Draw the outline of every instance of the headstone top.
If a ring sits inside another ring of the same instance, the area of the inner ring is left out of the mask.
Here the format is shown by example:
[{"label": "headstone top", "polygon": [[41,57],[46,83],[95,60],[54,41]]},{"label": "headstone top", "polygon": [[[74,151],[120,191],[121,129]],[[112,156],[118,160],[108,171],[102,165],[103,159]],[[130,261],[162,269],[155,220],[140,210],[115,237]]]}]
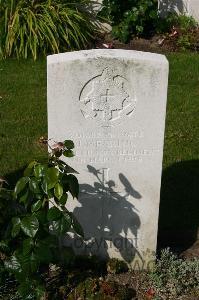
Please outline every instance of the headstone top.
[{"label": "headstone top", "polygon": [[47,56],[48,64],[52,64],[66,61],[75,60],[81,60],[91,58],[91,59],[96,58],[104,57],[105,58],[115,58],[113,57],[119,58],[132,59],[148,61],[155,61],[158,63],[165,64],[163,63],[168,64],[168,62],[165,56],[161,54],[131,50],[115,49],[93,49],[89,50],[86,50],[70,52],[63,53],[51,55]]}]

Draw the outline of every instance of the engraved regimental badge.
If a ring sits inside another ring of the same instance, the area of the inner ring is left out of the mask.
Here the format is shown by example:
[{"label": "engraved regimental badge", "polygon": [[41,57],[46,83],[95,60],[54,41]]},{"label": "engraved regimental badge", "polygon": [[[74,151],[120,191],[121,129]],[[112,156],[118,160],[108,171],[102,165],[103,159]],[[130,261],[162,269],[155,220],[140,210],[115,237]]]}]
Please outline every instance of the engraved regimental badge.
[{"label": "engraved regimental badge", "polygon": [[129,86],[129,82],[121,76],[116,74],[109,68],[105,68],[102,73],[102,74],[95,77],[88,81],[84,86],[80,94],[79,101],[80,101],[81,111],[83,115],[86,119],[94,119],[99,122],[100,126],[113,126],[121,122],[125,117],[129,117],[133,112],[135,108],[136,100],[134,93],[131,90]]}]

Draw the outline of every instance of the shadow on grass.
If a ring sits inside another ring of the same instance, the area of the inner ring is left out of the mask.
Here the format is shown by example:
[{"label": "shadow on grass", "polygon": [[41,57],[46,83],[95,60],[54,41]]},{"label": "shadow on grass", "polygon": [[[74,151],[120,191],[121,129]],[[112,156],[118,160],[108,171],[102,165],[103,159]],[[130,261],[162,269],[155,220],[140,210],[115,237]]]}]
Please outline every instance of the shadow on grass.
[{"label": "shadow on grass", "polygon": [[6,181],[7,181],[9,185],[8,188],[10,189],[14,189],[15,186],[17,181],[19,180],[19,178],[23,176],[23,173],[26,167],[25,165],[24,167],[17,170],[13,172],[9,173],[5,175]]},{"label": "shadow on grass", "polygon": [[189,247],[196,240],[197,234],[197,230],[199,226],[199,160],[190,160],[192,161],[187,161],[176,163],[164,170],[162,176],[161,198],[160,205],[159,225],[158,244],[158,249],[170,246],[172,250],[179,251]]}]

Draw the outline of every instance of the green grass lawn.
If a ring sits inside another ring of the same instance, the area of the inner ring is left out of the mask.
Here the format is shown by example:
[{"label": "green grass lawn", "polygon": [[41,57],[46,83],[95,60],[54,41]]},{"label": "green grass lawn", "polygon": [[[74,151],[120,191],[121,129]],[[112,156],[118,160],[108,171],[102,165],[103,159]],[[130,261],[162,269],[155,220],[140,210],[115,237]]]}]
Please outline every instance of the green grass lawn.
[{"label": "green grass lawn", "polygon": [[166,130],[164,150],[164,168],[176,162],[187,160],[199,159],[199,55],[195,54],[171,54],[168,57],[170,68],[167,112],[166,125]]},{"label": "green grass lawn", "polygon": [[[163,180],[161,197],[160,218],[160,228],[174,228],[175,226],[184,228],[188,226],[196,228],[199,224],[199,207],[198,202],[199,192],[198,188],[199,184],[199,174],[198,170],[199,154],[199,56],[196,54],[170,54],[168,57],[170,64],[170,71],[167,112],[163,170]],[[41,136],[47,136],[46,80],[46,63],[43,59],[36,62],[31,60],[23,61],[19,61],[12,59],[0,62],[0,175],[7,177],[12,184],[16,180],[20,170],[30,161],[35,158],[40,159],[46,157],[46,150],[37,142]]]},{"label": "green grass lawn", "polygon": [[[0,145],[0,173],[3,177],[10,173],[14,173],[18,170],[26,165],[30,161],[35,158],[45,157],[46,153],[38,142],[40,136],[47,136],[47,115],[46,92],[46,64],[44,60],[35,62],[31,60],[23,61],[8,59],[8,60],[0,62]],[[17,179],[15,176],[11,176],[11,182]]]}]

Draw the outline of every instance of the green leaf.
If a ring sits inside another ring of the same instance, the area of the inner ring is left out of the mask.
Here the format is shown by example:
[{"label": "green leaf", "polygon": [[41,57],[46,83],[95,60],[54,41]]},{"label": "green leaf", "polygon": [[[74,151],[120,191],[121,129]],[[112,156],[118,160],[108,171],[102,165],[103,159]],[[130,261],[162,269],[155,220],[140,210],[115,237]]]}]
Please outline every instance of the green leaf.
[{"label": "green leaf", "polygon": [[58,181],[59,179],[59,170],[57,168],[53,167],[52,167],[48,169],[47,168],[46,177],[45,175],[43,183],[45,182],[47,184],[47,188],[48,190],[52,188],[54,188],[54,187]]},{"label": "green leaf", "polygon": [[26,239],[23,241],[23,255],[27,255],[27,254],[31,253],[32,248],[34,245],[34,241],[30,238]]},{"label": "green leaf", "polygon": [[71,218],[68,216],[63,216],[62,218],[52,222],[50,227],[51,233],[60,236],[58,235],[62,235],[66,233],[70,230],[71,226]]},{"label": "green leaf", "polygon": [[80,174],[78,172],[68,165],[67,166],[66,164],[64,169],[66,173]]},{"label": "green leaf", "polygon": [[37,163],[38,162],[34,161],[30,163],[24,171],[24,176],[28,176],[28,177],[32,175],[33,169],[33,168]]},{"label": "green leaf", "polygon": [[63,161],[61,160],[59,160],[59,165],[64,171],[64,173],[70,173],[79,174],[79,173]]},{"label": "green leaf", "polygon": [[46,291],[44,286],[40,285],[37,285],[35,289],[37,299],[45,299],[45,295]]},{"label": "green leaf", "polygon": [[45,177],[42,182],[41,187],[45,194],[49,193],[48,192],[48,182]]},{"label": "green leaf", "polygon": [[20,218],[16,217],[14,217],[13,219],[12,217],[12,222],[13,226],[12,228],[11,235],[13,238],[17,236],[19,234],[21,227],[21,222]]},{"label": "green leaf", "polygon": [[38,211],[41,207],[42,206],[42,202],[43,201],[39,200],[33,204],[31,208],[31,211],[34,212]]},{"label": "green leaf", "polygon": [[20,198],[19,201],[20,203],[24,203],[25,204],[26,203],[28,199],[30,194],[28,189]]},{"label": "green leaf", "polygon": [[62,197],[63,193],[63,188],[61,184],[59,183],[57,183],[54,188],[54,194],[58,200],[59,199]]},{"label": "green leaf", "polygon": [[12,221],[13,226],[16,225],[21,224],[21,221],[19,217],[14,217],[13,216]]},{"label": "green leaf", "polygon": [[8,190],[5,188],[0,188],[0,198],[4,199],[5,200],[12,200],[13,196],[13,191],[9,190]]},{"label": "green leaf", "polygon": [[63,153],[64,156],[67,157],[74,157],[74,154],[72,150],[65,150]]},{"label": "green leaf", "polygon": [[58,151],[54,151],[55,156],[59,158],[60,157],[62,156],[62,150]]},{"label": "green leaf", "polygon": [[35,194],[39,194],[41,191],[39,185],[39,181],[35,178],[31,178],[29,183],[29,187],[31,191]]},{"label": "green leaf", "polygon": [[19,250],[19,252],[17,256],[20,262],[22,270],[22,272],[26,277],[30,272],[30,254],[28,253],[25,254]]},{"label": "green leaf", "polygon": [[59,176],[59,170],[57,168],[53,167],[49,168],[48,167],[47,174],[48,178],[53,182],[58,180]]},{"label": "green leaf", "polygon": [[61,198],[60,197],[59,202],[61,205],[65,205],[67,201],[68,197],[68,194],[63,194]]},{"label": "green leaf", "polygon": [[34,176],[37,178],[39,178],[45,175],[45,172],[47,168],[46,166],[39,164],[35,166],[34,169]]},{"label": "green leaf", "polygon": [[24,190],[26,186],[30,179],[28,178],[30,177],[22,177],[17,183],[15,187],[14,193],[16,194],[14,195],[17,195],[22,191]]},{"label": "green leaf", "polygon": [[30,256],[30,263],[31,271],[34,273],[36,273],[38,270],[40,262],[35,254],[35,253],[32,252]]},{"label": "green leaf", "polygon": [[37,218],[35,217],[37,216],[30,216],[28,217],[24,217],[21,222],[21,228],[26,235],[30,237],[34,237],[36,234],[39,228],[39,223]]},{"label": "green leaf", "polygon": [[1,240],[0,243],[0,249],[5,252],[9,251],[9,249],[8,242],[6,241]]},{"label": "green leaf", "polygon": [[52,262],[53,258],[52,252],[50,247],[49,246],[49,245],[44,242],[40,242],[39,244],[38,242],[38,246],[36,250],[35,248],[35,252],[36,258],[37,260],[43,263],[47,263],[47,264],[51,262]]},{"label": "green leaf", "polygon": [[48,190],[47,196],[48,194],[48,199],[50,199],[54,197],[54,192],[53,194],[52,190]]},{"label": "green leaf", "polygon": [[18,292],[22,299],[24,300],[33,299],[32,288],[31,288],[32,286],[30,281],[26,280],[24,282],[20,283],[19,287],[18,288]]},{"label": "green leaf", "polygon": [[10,259],[4,262],[5,266],[6,269],[12,272],[20,272],[22,271],[20,262],[19,261],[17,258],[18,257],[12,256]]},{"label": "green leaf", "polygon": [[53,221],[61,218],[63,213],[56,207],[52,207],[48,210],[47,217],[48,221]]},{"label": "green leaf", "polygon": [[74,149],[75,145],[74,147],[74,142],[71,140],[66,140],[65,139],[64,144],[67,149]]},{"label": "green leaf", "polygon": [[74,215],[72,215],[72,226],[76,233],[82,237],[84,237],[84,232],[82,227]]},{"label": "green leaf", "polygon": [[39,223],[40,223],[44,224],[47,223],[46,212],[47,211],[41,210],[39,211],[38,211],[35,213],[34,214],[39,221]]},{"label": "green leaf", "polygon": [[[42,200],[43,196],[42,194],[37,193],[36,195],[35,193],[35,198],[38,200]],[[40,190],[40,192],[41,192],[41,191]]]},{"label": "green leaf", "polygon": [[79,190],[79,184],[77,179],[74,175],[70,174],[69,174],[66,179],[68,183],[69,186],[69,190],[73,197],[74,198],[78,198]]}]

